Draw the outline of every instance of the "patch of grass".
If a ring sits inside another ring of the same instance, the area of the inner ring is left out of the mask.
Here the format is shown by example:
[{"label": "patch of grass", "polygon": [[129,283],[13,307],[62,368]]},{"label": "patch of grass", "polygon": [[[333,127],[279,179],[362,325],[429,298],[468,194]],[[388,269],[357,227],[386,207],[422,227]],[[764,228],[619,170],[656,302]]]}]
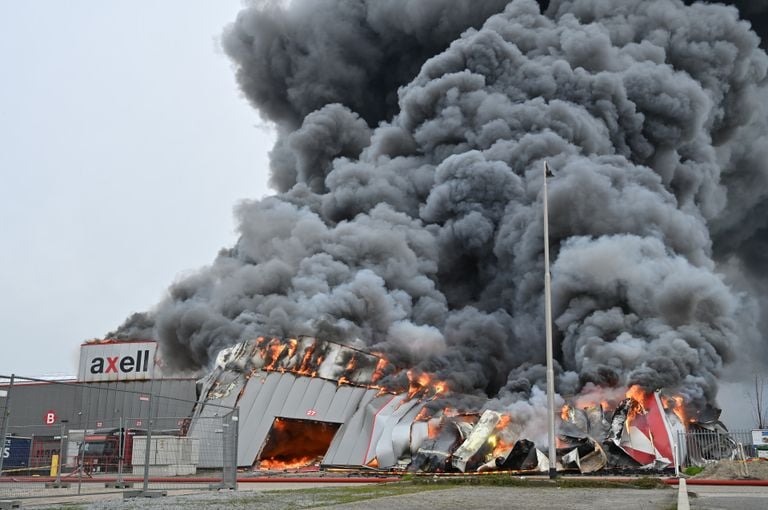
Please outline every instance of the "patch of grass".
[{"label": "patch of grass", "polygon": [[594,478],[562,477],[552,480],[547,479],[518,477],[506,474],[493,474],[491,475],[451,477],[415,477],[413,483],[417,485],[441,485],[445,486],[468,485],[491,486],[526,487],[589,488],[607,488],[658,489],[669,487],[659,479],[651,477],[644,477],[622,480],[615,480]]},{"label": "patch of grass", "polygon": [[704,467],[698,466],[691,466],[687,467],[683,470],[684,474],[691,476],[694,476],[700,473],[704,470]]}]

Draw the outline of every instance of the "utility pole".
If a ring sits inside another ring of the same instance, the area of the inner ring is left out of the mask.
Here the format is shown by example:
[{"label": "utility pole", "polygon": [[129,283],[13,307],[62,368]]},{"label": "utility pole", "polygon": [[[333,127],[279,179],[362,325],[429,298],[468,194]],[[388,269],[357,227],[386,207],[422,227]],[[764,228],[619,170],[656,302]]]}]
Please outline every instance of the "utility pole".
[{"label": "utility pole", "polygon": [[556,462],[556,451],[555,428],[553,350],[551,296],[551,284],[549,250],[548,200],[547,179],[550,172],[547,162],[544,161],[543,208],[544,234],[545,276],[545,321],[546,343],[546,373],[548,414],[549,468],[549,479],[555,479],[557,475]]}]

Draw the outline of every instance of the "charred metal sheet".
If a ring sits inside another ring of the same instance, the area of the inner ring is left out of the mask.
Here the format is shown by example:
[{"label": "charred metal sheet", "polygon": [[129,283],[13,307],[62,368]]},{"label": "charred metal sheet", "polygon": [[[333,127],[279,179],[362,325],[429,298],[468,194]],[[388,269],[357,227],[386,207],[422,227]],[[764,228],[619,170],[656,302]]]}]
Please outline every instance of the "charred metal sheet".
[{"label": "charred metal sheet", "polygon": [[568,406],[562,417],[561,433],[573,437],[590,437],[598,440],[606,437],[609,432],[611,424],[606,420],[602,406],[596,405],[583,408],[579,408]]},{"label": "charred metal sheet", "polygon": [[493,447],[488,439],[496,433],[496,428],[502,416],[500,413],[490,410],[485,410],[481,416],[479,422],[475,425],[470,434],[464,442],[453,454],[452,463],[453,467],[463,472],[469,469],[472,470],[488,460],[485,457],[492,453]]},{"label": "charred metal sheet", "polygon": [[535,445],[529,440],[525,439],[521,439],[516,442],[511,450],[504,456],[497,457],[494,461],[496,467],[501,470],[532,470],[536,468],[538,464]]},{"label": "charred metal sheet", "polygon": [[360,385],[371,385],[376,368],[382,359],[377,356],[340,344],[311,337],[287,338],[259,337],[241,343],[222,351],[217,359],[217,365],[228,370],[243,371],[273,371],[286,372],[337,381],[343,381]]},{"label": "charred metal sheet", "polygon": [[415,455],[412,462],[408,468],[408,471],[415,472],[446,472],[451,470],[451,465],[450,460],[452,452],[460,445],[463,440],[462,434],[457,423],[451,420],[443,420],[436,437],[426,439]]},{"label": "charred metal sheet", "polygon": [[410,443],[410,458],[413,458],[421,447],[425,440],[429,439],[429,424],[425,421],[416,421],[412,424],[410,432],[411,436]]},{"label": "charred metal sheet", "polygon": [[573,441],[574,444],[570,447],[562,449],[558,449],[558,454],[561,458],[561,464],[564,469],[577,469],[582,473],[591,473],[604,468],[607,463],[607,457],[602,447],[597,442],[587,438]]}]

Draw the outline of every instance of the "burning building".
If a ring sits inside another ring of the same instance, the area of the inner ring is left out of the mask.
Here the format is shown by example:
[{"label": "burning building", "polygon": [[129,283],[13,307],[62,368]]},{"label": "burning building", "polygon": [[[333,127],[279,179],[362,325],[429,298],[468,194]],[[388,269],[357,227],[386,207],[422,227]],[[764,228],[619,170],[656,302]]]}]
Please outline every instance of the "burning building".
[{"label": "burning building", "polygon": [[[768,59],[758,36],[733,6],[675,0],[614,0],[373,1],[300,0],[249,6],[226,28],[222,41],[244,95],[279,132],[271,157],[272,196],[237,206],[239,240],[220,252],[211,265],[172,284],[166,298],[149,312],[133,315],[109,337],[156,338],[168,369],[208,369],[223,348],[231,360],[219,364],[204,388],[207,397],[232,403],[267,402],[263,416],[246,417],[241,457],[245,465],[265,461],[264,450],[282,458],[291,457],[268,439],[278,434],[300,435],[310,426],[328,445],[323,462],[364,465],[398,462],[409,449],[413,462],[466,468],[487,457],[488,444],[477,437],[510,416],[515,440],[502,463],[532,464],[542,441],[544,363],[542,161],[555,169],[549,188],[556,387],[560,406],[596,392],[621,393],[608,408],[574,406],[569,424],[576,453],[567,462],[591,466],[619,451],[643,465],[670,462],[669,444],[658,442],[660,429],[671,435],[679,426],[654,391],[662,387],[683,400],[673,406],[693,418],[708,406],[716,406],[718,380],[734,359],[764,369],[768,359],[765,254],[768,163],[765,152],[768,123]],[[328,375],[310,379],[301,370],[300,345],[261,345],[252,338],[300,335],[337,339],[343,346],[315,367]],[[451,391],[444,406],[458,411],[438,416],[430,397],[408,396],[408,370],[443,381]],[[374,380],[370,368],[379,354],[400,369]],[[355,351],[362,366],[345,372],[347,358]],[[626,390],[635,385],[644,395],[624,403]],[[264,347],[280,351],[278,358],[256,355]],[[242,370],[223,370],[242,362]]]},{"label": "burning building", "polygon": [[[409,388],[399,390],[381,385],[392,370],[385,358],[314,337],[282,338],[259,337],[220,351],[214,370],[200,382],[200,396],[188,434],[206,444],[218,440],[213,430],[196,427],[197,421],[237,406],[239,434],[238,466],[266,470],[298,468],[310,465],[345,468],[442,472],[502,471],[548,471],[547,444],[535,443],[525,436],[526,424],[512,412],[467,410],[449,407],[455,399],[444,382],[434,380],[427,374],[407,373]],[[663,469],[674,465],[685,452],[684,435],[686,426],[674,399],[633,386],[621,400],[578,407],[564,404],[558,432],[557,469],[592,472],[607,468],[628,468]]]}]

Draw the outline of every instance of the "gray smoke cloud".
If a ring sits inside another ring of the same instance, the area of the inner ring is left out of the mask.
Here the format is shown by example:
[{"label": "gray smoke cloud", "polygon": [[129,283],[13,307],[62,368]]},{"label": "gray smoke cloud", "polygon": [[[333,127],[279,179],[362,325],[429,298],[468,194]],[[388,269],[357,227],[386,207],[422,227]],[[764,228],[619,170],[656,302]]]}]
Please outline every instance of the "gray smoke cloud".
[{"label": "gray smoke cloud", "polygon": [[222,250],[211,266],[170,286],[168,297],[151,311],[132,317],[112,335],[157,337],[168,365],[183,368],[206,367],[220,348],[256,335],[319,335],[385,353],[394,363],[433,372],[455,390],[512,404],[535,398],[544,380],[542,166],[545,159],[556,172],[549,182],[553,291],[559,393],[569,396],[585,387],[639,384],[649,390],[663,387],[683,393],[694,408],[715,402],[717,380],[727,363],[747,351],[755,364],[766,366],[764,276],[768,202],[767,57],[756,34],[735,7],[673,0],[565,0],[549,2],[545,10],[535,1],[490,2],[297,0],[286,6],[268,3],[247,7],[224,32],[223,47],[236,65],[238,82],[249,101],[279,127],[279,138],[271,154],[272,197],[240,204],[236,210],[240,238],[234,247]]}]

